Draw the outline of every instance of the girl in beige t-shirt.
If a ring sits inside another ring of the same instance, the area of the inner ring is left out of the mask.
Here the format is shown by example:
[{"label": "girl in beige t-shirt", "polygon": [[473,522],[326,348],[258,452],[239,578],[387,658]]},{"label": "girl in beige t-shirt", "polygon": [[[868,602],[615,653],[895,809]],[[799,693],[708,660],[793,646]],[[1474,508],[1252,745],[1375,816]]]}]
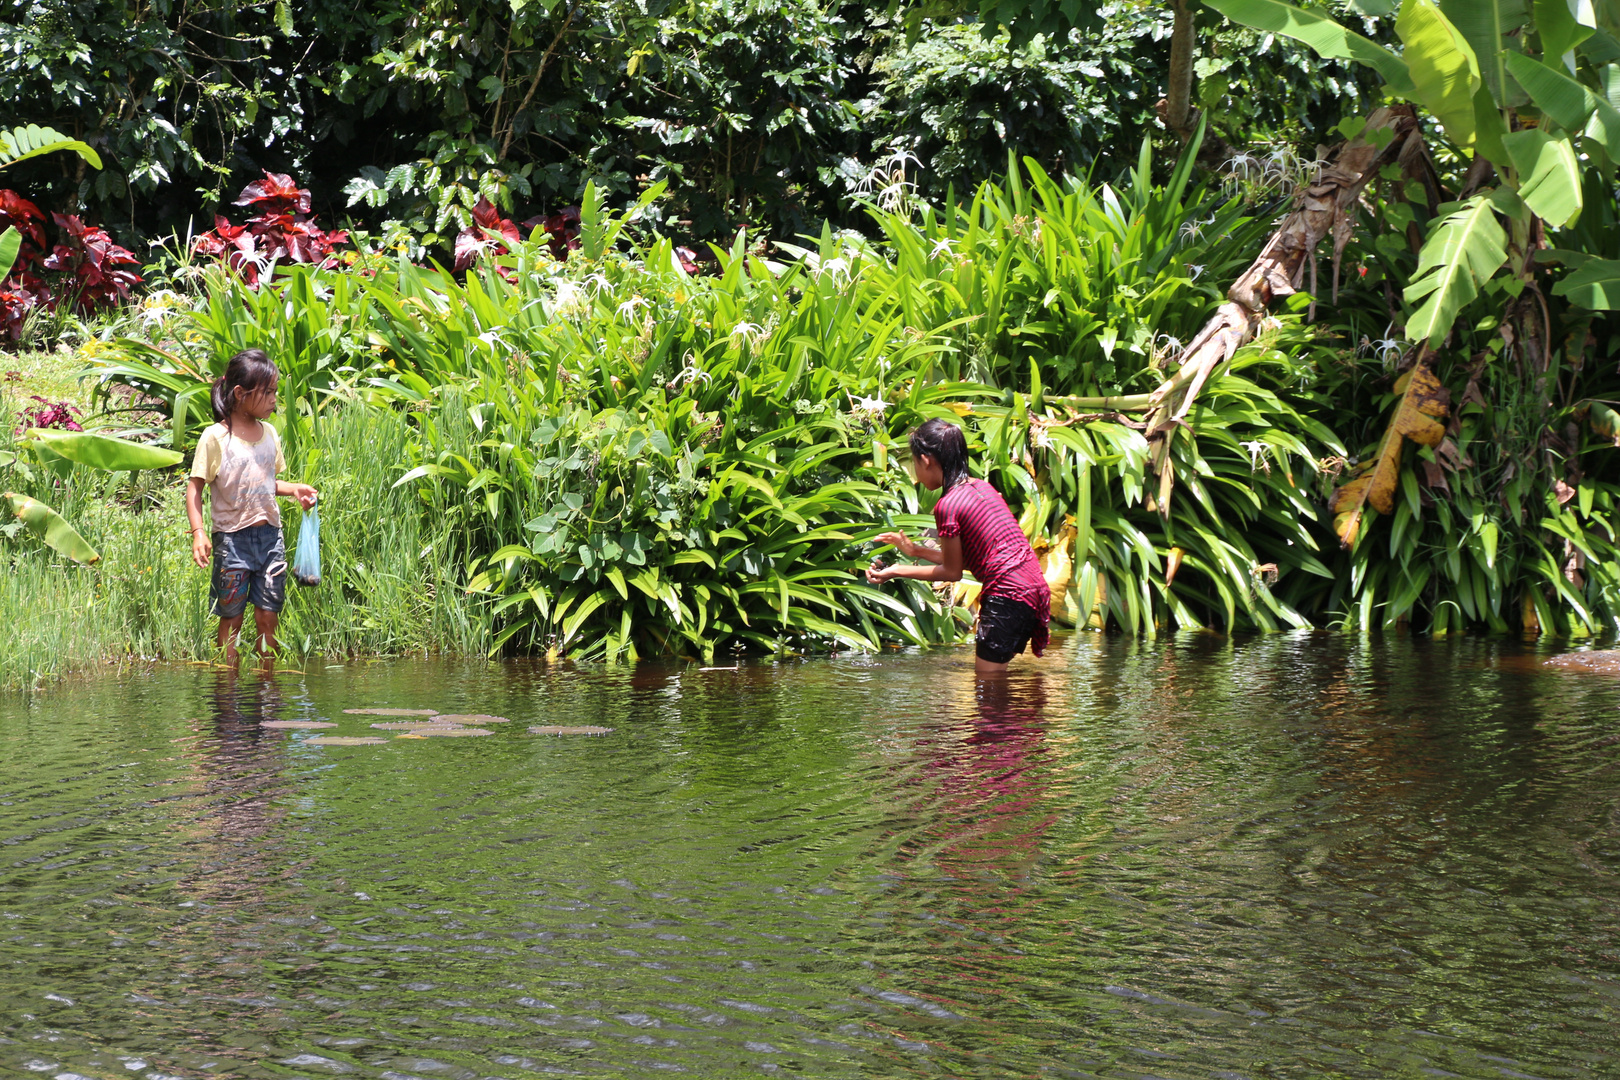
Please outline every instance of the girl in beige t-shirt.
[{"label": "girl in beige t-shirt", "polygon": [[[237,664],[237,641],[247,604],[254,606],[258,648],[267,665],[276,647],[275,632],[284,601],[287,564],[277,496],[294,497],[306,510],[314,505],[318,492],[308,484],[290,484],[276,478],[286,468],[277,433],[264,419],[274,413],[279,372],[263,351],[249,348],[230,358],[224,375],[213,384],[211,401],[216,423],[205,430],[198,444],[186,496],[195,563],[206,568],[212,558],[211,600],[220,621],[217,643],[224,647],[227,665]],[[205,485],[209,491],[212,531],[203,527],[201,496]]]}]

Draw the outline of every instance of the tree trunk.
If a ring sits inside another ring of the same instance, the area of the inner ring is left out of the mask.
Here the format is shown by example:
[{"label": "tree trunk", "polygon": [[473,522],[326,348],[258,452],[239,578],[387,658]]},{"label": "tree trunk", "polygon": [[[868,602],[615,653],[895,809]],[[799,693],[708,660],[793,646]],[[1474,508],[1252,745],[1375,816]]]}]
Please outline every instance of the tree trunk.
[{"label": "tree trunk", "polygon": [[1167,127],[1185,143],[1193,134],[1194,125],[1191,104],[1193,72],[1193,55],[1196,39],[1193,15],[1190,0],[1175,0],[1174,7],[1175,12],[1171,44],[1164,120]]},{"label": "tree trunk", "polygon": [[[1377,109],[1370,117],[1362,135],[1338,147],[1317,181],[1299,194],[1295,210],[1284,219],[1257,259],[1228,290],[1228,299],[1183,351],[1179,371],[1150,395],[1153,405],[1147,419],[1151,458],[1160,478],[1158,511],[1168,519],[1175,476],[1169,446],[1208,377],[1240,347],[1251,340],[1271,301],[1296,292],[1320,242],[1332,231],[1337,254],[1350,236],[1351,214],[1363,188],[1384,165],[1398,160],[1409,137],[1418,137],[1415,112],[1405,105]],[[1381,150],[1365,137],[1382,128],[1392,129],[1394,136]]]}]

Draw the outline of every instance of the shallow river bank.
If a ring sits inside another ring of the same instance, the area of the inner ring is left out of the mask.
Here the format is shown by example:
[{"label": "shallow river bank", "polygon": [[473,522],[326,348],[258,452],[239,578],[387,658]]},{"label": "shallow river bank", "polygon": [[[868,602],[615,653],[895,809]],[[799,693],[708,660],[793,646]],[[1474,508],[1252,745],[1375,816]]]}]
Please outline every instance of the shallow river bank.
[{"label": "shallow river bank", "polygon": [[[1614,1077],[1620,1062],[1620,679],[1546,669],[1531,648],[1483,640],[1358,642],[1338,634],[1238,639],[1187,635],[1156,643],[1074,635],[1000,687],[975,687],[967,650],[741,666],[737,669],[476,667],[407,660],[231,680],[198,667],[86,682],[35,699],[0,699],[0,1073],[95,1077],[472,1077],[700,1075],[1241,1077]],[[405,739],[342,710],[378,706],[499,715],[490,737]],[[612,727],[602,736],[531,735],[529,725]],[[380,735],[382,745],[312,745],[327,735]],[[264,720],[335,721],[333,729],[263,729]]]}]

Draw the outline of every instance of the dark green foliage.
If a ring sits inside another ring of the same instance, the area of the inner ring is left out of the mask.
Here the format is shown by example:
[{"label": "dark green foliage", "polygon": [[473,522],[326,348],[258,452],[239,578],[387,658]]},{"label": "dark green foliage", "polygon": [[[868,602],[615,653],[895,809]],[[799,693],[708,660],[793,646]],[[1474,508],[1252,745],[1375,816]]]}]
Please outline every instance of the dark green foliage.
[{"label": "dark green foliage", "polygon": [[[1055,175],[1133,158],[1163,87],[1169,16],[1153,7],[1105,6],[1096,24],[1072,32],[1017,20],[1014,34],[917,18],[906,26],[871,8],[796,0],[707,0],[681,5],[614,0],[513,4],[507,0],[440,0],[404,8],[368,0],[354,5],[244,4],[229,0],[127,6],[98,0],[36,0],[0,30],[0,90],[19,120],[49,124],[102,150],[107,169],[88,173],[68,159],[22,165],[9,181],[48,209],[81,209],[125,240],[209,228],[222,202],[266,170],[291,174],[313,191],[316,214],[336,226],[347,211],[372,231],[391,221],[431,249],[447,249],[481,195],[519,221],[572,203],[589,178],[620,202],[662,178],[671,185],[661,213],[672,236],[721,239],[743,224],[782,238],[815,231],[823,220],[859,226],[848,196],[892,180],[896,153],[911,154],[904,181],[937,198],[1002,171],[1009,151],[1033,156]],[[1299,48],[1206,34],[1210,110],[1232,120],[1228,138],[1313,130],[1322,110],[1358,108],[1353,81],[1297,62]],[[1246,79],[1261,92],[1223,91]],[[1059,8],[1029,10],[1050,22]]]}]

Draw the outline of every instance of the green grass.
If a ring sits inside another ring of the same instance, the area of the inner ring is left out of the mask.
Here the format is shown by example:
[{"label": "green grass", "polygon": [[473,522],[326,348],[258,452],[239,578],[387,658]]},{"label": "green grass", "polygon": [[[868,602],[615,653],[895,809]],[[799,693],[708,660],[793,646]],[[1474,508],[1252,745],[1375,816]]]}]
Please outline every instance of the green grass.
[{"label": "green grass", "polygon": [[[29,690],[84,673],[161,661],[213,659],[216,622],[208,608],[208,572],[192,565],[184,509],[184,469],[126,477],[79,470],[63,483],[36,470],[31,480],[13,470],[0,472],[0,486],[44,500],[68,518],[103,557],[96,567],[81,567],[50,551],[25,531],[0,541],[0,690]],[[294,452],[289,475],[315,483],[322,491],[323,582],[315,590],[291,587],[280,630],[287,663],[315,656],[396,655],[443,650],[480,655],[487,651],[488,624],[471,610],[465,593],[438,580],[425,518],[410,491],[392,489],[409,435],[404,418],[387,411],[357,407],[337,410],[314,438]],[[300,513],[288,502],[283,510],[289,553],[296,543]],[[16,408],[15,382],[0,391],[0,407],[12,414]],[[13,427],[0,428],[0,451],[15,445]]]}]

